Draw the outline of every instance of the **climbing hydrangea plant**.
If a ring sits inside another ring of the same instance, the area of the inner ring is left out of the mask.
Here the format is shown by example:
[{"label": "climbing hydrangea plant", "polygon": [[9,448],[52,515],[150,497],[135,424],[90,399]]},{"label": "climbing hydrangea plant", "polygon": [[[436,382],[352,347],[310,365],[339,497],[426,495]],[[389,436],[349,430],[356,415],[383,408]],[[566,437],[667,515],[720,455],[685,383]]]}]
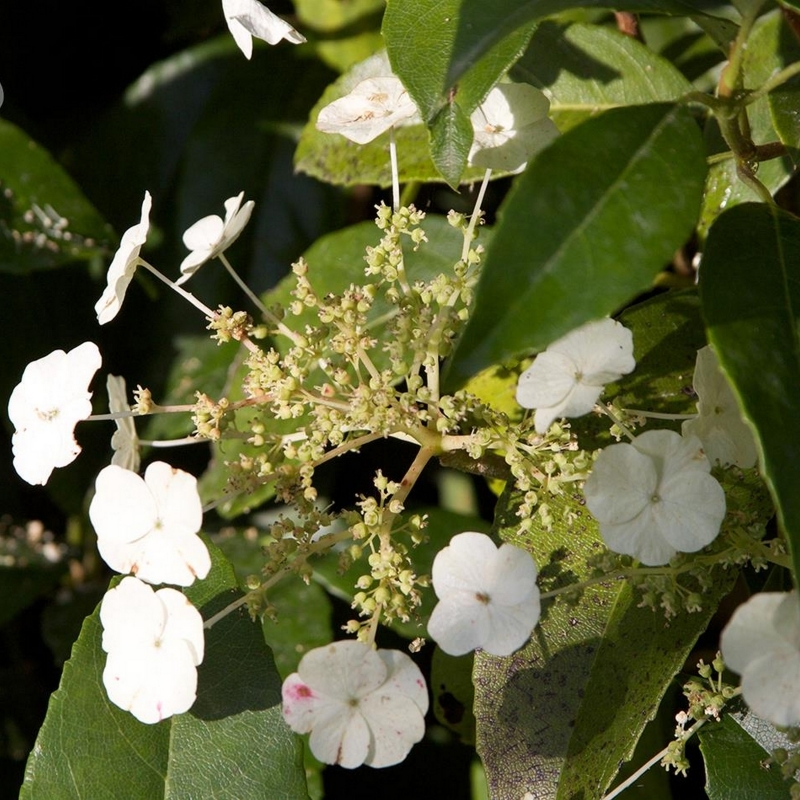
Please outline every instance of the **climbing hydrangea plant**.
[{"label": "climbing hydrangea plant", "polygon": [[[140,217],[107,256],[107,284],[94,310],[108,337],[153,278],[191,305],[199,336],[166,385],[126,392],[125,379],[108,375],[108,413],[98,413],[100,349],[91,342],[31,359],[7,404],[18,478],[36,486],[74,467],[88,425],[109,424],[110,445],[76,522],[86,547],[116,574],[81,631],[28,762],[22,796],[123,796],[130,780],[139,796],[179,796],[323,797],[328,765],[381,770],[446,737],[472,745],[491,798],[616,798],[657,763],[685,774],[687,740],[700,738],[711,797],[748,798],[744,785],[797,797],[795,734],[777,751],[765,732],[800,728],[796,696],[800,662],[796,582],[800,561],[797,448],[800,444],[800,237],[794,169],[800,17],[789,2],[779,12],[756,2],[709,10],[655,0],[639,16],[623,10],[589,23],[569,22],[571,10],[593,4],[558,0],[543,21],[537,4],[511,0],[389,0],[380,23],[385,54],[367,37],[344,65],[303,1],[291,24],[255,0],[223,0],[219,11],[256,81],[264,79],[258,39],[276,46],[269,59],[318,58],[342,68],[298,133],[297,167],[334,186],[377,186],[368,204],[372,219],[331,232],[294,257],[279,285],[259,293],[233,265],[242,245],[262,237],[262,198],[228,186],[210,213],[183,230],[181,255],[170,267],[154,267],[163,199],[144,185]],[[664,697],[704,633],[721,651],[687,680],[678,710]],[[677,57],[679,38],[662,47],[668,13],[703,41],[707,70]],[[207,305],[219,261],[243,297]],[[675,738],[648,753],[647,722],[673,717]],[[208,452],[194,476],[166,447]],[[736,741],[752,755],[728,771],[714,768]],[[712,618],[727,595],[738,608],[721,629]],[[348,470],[376,458],[364,486]],[[346,494],[330,488],[336,472],[354,480]],[[477,497],[491,498],[492,510],[482,519]],[[441,507],[423,498],[436,484]],[[352,19],[335,32],[347,40]]]}]

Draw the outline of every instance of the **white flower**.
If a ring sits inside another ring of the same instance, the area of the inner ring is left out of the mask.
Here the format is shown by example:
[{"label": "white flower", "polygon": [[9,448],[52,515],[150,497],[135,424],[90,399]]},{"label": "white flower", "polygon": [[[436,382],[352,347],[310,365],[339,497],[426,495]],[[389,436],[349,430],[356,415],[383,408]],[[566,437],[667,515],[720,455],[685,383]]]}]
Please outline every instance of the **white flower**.
[{"label": "white flower", "polygon": [[396,650],[374,650],[364,643],[348,639],[309,651],[300,661],[297,671],[283,682],[283,716],[296,733],[310,733],[309,745],[314,756],[322,762],[352,768],[365,764],[377,768],[399,763],[425,734],[424,717],[428,707],[428,695],[423,675],[408,655]]},{"label": "white flower", "polygon": [[536,582],[537,570],[530,553],[506,543],[498,549],[489,537],[482,533],[466,532],[454,536],[448,545],[435,556],[432,569],[432,584],[439,600],[428,623],[428,633],[446,653],[457,656],[478,648],[499,656],[509,655],[525,643],[538,621],[540,613],[540,594]]},{"label": "white flower", "polygon": [[88,386],[101,363],[101,356],[96,344],[85,342],[67,353],[57,350],[27,365],[20,382],[13,391],[9,399],[8,414],[15,428],[12,440],[15,470],[23,479],[32,484],[46,484],[54,468],[66,466],[74,460],[81,451],[73,435],[76,423],[90,416],[92,410]]},{"label": "white flower", "polygon": [[223,12],[230,31],[236,43],[248,60],[252,55],[252,36],[273,45],[284,39],[295,44],[304,43],[307,39],[286,22],[256,0],[222,0]]},{"label": "white flower", "polygon": [[119,707],[130,712],[142,722],[151,724],[188,710],[196,700],[197,668],[204,656],[203,620],[199,612],[181,592],[166,587],[157,591],[136,578],[126,577],[106,594],[101,604],[100,617],[103,628],[102,647],[108,654],[102,679],[110,700]]},{"label": "white flower", "polygon": [[147,467],[143,479],[135,473],[115,465],[106,466],[97,476],[96,493],[89,508],[89,515],[98,537],[98,549],[102,557],[111,568],[122,573],[129,572],[152,584],[167,583],[189,587],[197,577],[205,578],[210,568],[210,558],[207,548],[197,534],[202,524],[202,507],[194,477],[163,462],[154,462]]},{"label": "white flower", "polygon": [[520,376],[516,393],[517,401],[523,407],[537,409],[534,418],[535,428],[538,433],[545,433],[556,418],[581,416],[591,411],[607,383],[617,380],[634,369],[632,333],[618,322],[607,318],[582,325],[548,346]]},{"label": "white flower", "polygon": [[716,355],[709,345],[698,351],[693,381],[694,389],[698,396],[698,416],[683,423],[682,428],[683,435],[695,435],[701,440],[707,456],[712,464],[719,462],[723,467],[733,464],[743,468],[753,467],[757,459],[756,443],[752,431],[742,417],[736,398],[728,381],[720,368]]},{"label": "white flower", "polygon": [[472,113],[471,118],[474,134],[473,144],[469,156],[469,162],[476,166],[512,172],[522,171],[530,157],[547,146],[560,132],[547,116],[550,104],[546,96],[532,85],[520,84],[499,84],[493,88],[482,104]]},{"label": "white flower", "polygon": [[224,222],[218,215],[208,215],[195,223],[183,234],[183,241],[186,247],[192,251],[182,262],[180,268],[182,275],[177,284],[179,285],[187,281],[205,262],[217,257],[236,241],[249,220],[255,202],[249,201],[240,208],[244,193],[238,195],[225,201],[226,214]]},{"label": "white flower", "polygon": [[146,240],[149,229],[149,215],[152,203],[150,192],[145,192],[141,210],[140,222],[130,228],[123,234],[120,244],[107,273],[107,286],[94,308],[97,315],[99,324],[103,325],[112,320],[119,312],[128,287],[140,262],[139,253]]},{"label": "white flower", "polygon": [[632,442],[612,445],[601,452],[584,487],[587,507],[600,524],[600,532],[608,547],[613,551],[633,556],[644,564],[653,566],[666,564],[678,552],[694,552],[711,543],[718,534],[725,512],[725,496],[722,487],[710,473],[710,466],[697,437],[683,437],[668,429],[644,432]]},{"label": "white flower", "polygon": [[328,133],[338,133],[359,144],[366,144],[394,126],[407,121],[419,114],[417,108],[398,78],[394,76],[367,78],[357,84],[349,94],[332,102],[320,111],[315,125],[318,130]]},{"label": "white flower", "polygon": [[[131,416],[115,419],[116,430],[111,439],[111,446],[113,451],[112,464],[125,468],[134,472],[138,472],[140,464],[139,441],[134,420]],[[106,384],[109,401],[109,409],[110,413],[130,412],[130,407],[127,402],[126,387],[125,379],[120,376],[108,375]]]},{"label": "white flower", "polygon": [[796,591],[788,593],[760,593],[753,596],[736,610],[722,633],[720,649],[726,666],[741,675],[741,683],[744,699],[757,716],[783,727],[795,727],[800,725],[800,602]]}]

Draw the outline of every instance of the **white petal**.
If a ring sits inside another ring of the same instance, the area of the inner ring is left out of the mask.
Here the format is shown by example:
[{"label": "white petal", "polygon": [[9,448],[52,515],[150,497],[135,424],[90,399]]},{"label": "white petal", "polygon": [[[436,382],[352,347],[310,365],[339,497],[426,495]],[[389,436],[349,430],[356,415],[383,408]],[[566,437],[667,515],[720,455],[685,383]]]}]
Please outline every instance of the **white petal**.
[{"label": "white petal", "polygon": [[609,446],[600,453],[584,486],[587,507],[600,524],[618,525],[634,519],[648,506],[657,486],[658,478],[653,460],[630,444],[624,443]]},{"label": "white petal", "polygon": [[334,703],[340,711],[346,708],[342,701],[328,699],[322,696],[300,678],[299,673],[293,673],[284,680],[282,687],[282,710],[284,718],[294,732],[303,734],[310,732],[316,723],[321,707],[326,704]]},{"label": "white petal", "polygon": [[505,542],[497,550],[493,558],[485,563],[485,586],[493,601],[505,605],[513,605],[527,600],[536,589],[537,568],[532,557],[527,551]]},{"label": "white petal", "polygon": [[251,35],[263,40],[272,45],[276,44],[282,39],[298,44],[305,42],[305,38],[290,25],[256,0],[223,0],[223,11],[230,30],[237,44],[249,60],[252,54],[252,46]]},{"label": "white petal", "polygon": [[162,527],[173,535],[193,534],[200,530],[202,523],[202,505],[197,488],[197,479],[187,472],[174,468],[164,462],[152,462],[145,471],[144,482],[155,499],[158,509],[158,514]]},{"label": "white petal", "polygon": [[615,552],[632,556],[647,566],[658,566],[666,564],[676,555],[676,549],[667,542],[659,533],[648,507],[639,515],[633,519],[619,524],[601,523],[600,532],[603,539],[609,549]]},{"label": "white petal", "polygon": [[125,577],[117,586],[106,593],[101,604],[100,619],[103,627],[102,648],[107,652],[139,648],[151,645],[154,640],[161,636],[166,620],[166,610],[151,587],[134,577]]},{"label": "white petal", "polygon": [[432,582],[437,596],[441,598],[454,591],[479,592],[486,590],[485,565],[488,561],[493,561],[497,555],[497,548],[493,541],[486,534],[471,532],[465,532],[453,536],[448,546],[437,553],[432,566]]},{"label": "white petal", "polygon": [[512,606],[491,602],[489,606],[490,625],[489,634],[481,646],[486,652],[499,656],[506,656],[516,651],[525,644],[539,620],[540,610],[539,592],[538,588],[526,602],[522,602]]},{"label": "white petal", "polygon": [[303,681],[314,688],[319,694],[345,701],[349,701],[368,693],[384,683],[387,676],[386,666],[377,654],[365,644],[350,639],[333,643],[325,647],[317,648],[305,654],[298,665],[298,673]]},{"label": "white petal", "polygon": [[783,645],[786,640],[776,629],[773,621],[778,609],[787,598],[797,604],[797,593],[765,592],[754,595],[737,608],[722,633],[720,646],[726,666],[742,675],[757,657]]},{"label": "white petal", "polygon": [[757,715],[779,726],[792,727],[800,724],[800,652],[785,642],[782,646],[756,658],[749,666],[742,677],[742,691],[746,702]]},{"label": "white petal", "polygon": [[224,224],[222,219],[216,215],[209,215],[197,221],[184,232],[183,239],[184,245],[191,250],[200,250],[211,251],[221,239],[224,231]]},{"label": "white petal", "polygon": [[107,276],[107,286],[100,299],[95,305],[95,310],[100,325],[105,324],[113,319],[119,311],[129,284],[135,272],[141,247],[145,243],[149,227],[149,216],[152,200],[150,192],[146,192],[142,205],[140,222],[130,228],[124,233],[119,247],[109,268]]},{"label": "white petal", "polygon": [[694,470],[685,472],[672,478],[669,482],[659,487],[659,501],[653,504],[653,516],[662,537],[680,552],[694,552],[710,544],[717,536],[726,511],[726,504],[724,490],[712,475]]},{"label": "white petal", "polygon": [[409,697],[380,688],[361,701],[360,710],[365,719],[371,734],[370,748],[363,763],[376,768],[380,768],[396,764],[404,760],[414,744],[423,738],[425,731],[424,717],[419,707]]},{"label": "white petal", "polygon": [[450,594],[439,601],[433,610],[427,626],[429,636],[447,653],[454,656],[459,656],[483,646],[490,636],[491,620],[487,603],[480,601],[475,593],[464,592]]},{"label": "white petal", "polygon": [[575,385],[577,368],[574,362],[568,357],[562,354],[546,351],[537,356],[532,365],[520,375],[516,395],[517,401],[523,408],[548,408],[557,406],[564,401]]},{"label": "white petal", "polygon": [[[151,531],[155,525],[158,517],[158,512],[154,498],[142,479],[137,474],[115,465],[110,465],[101,470],[96,480],[96,491],[89,508],[89,516],[98,537],[98,543],[101,547],[105,543],[127,543],[139,540]],[[109,564],[114,569],[118,569],[113,564]]]},{"label": "white petal", "polygon": [[387,678],[382,688],[386,691],[390,691],[410,698],[416,705],[423,716],[427,712],[429,701],[427,686],[420,670],[411,658],[406,654],[397,650],[378,650],[377,653],[387,667]]},{"label": "white petal", "polygon": [[358,711],[345,707],[326,704],[321,708],[309,739],[309,747],[316,758],[325,763],[336,764],[351,769],[362,765],[367,757],[371,742],[371,732],[365,719]]},{"label": "white petal", "polygon": [[184,641],[188,646],[195,665],[201,664],[204,657],[204,633],[202,616],[192,603],[179,591],[164,587],[156,592],[156,596],[163,604],[167,614],[167,620],[163,632],[164,639]]},{"label": "white petal", "polygon": [[633,357],[633,344],[631,331],[615,320],[607,318],[588,323],[574,330],[549,346],[547,350],[564,354],[574,362],[582,373],[584,382],[599,385],[611,382],[635,369],[635,361]]}]

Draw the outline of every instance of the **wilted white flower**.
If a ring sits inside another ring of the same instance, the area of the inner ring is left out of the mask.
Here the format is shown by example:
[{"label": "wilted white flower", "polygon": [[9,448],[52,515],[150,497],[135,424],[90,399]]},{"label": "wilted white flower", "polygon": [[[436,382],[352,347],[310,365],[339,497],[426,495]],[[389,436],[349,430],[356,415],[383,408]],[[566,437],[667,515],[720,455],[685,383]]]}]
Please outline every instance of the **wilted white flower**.
[{"label": "wilted white flower", "polygon": [[78,421],[88,418],[92,411],[88,386],[101,363],[101,356],[96,344],[86,342],[68,352],[57,350],[27,365],[21,380],[10,396],[8,407],[9,418],[16,428],[12,440],[15,471],[30,484],[46,484],[54,468],[65,466],[73,461],[82,450],[74,438],[74,429]]},{"label": "wilted white flower", "polygon": [[113,465],[104,468],[97,477],[96,492],[89,509],[89,515],[98,537],[98,551],[110,568],[122,573],[129,572],[152,584],[169,583],[188,587],[197,578],[205,578],[210,568],[210,557],[206,546],[197,534],[202,524],[202,507],[194,477],[163,462],[154,462],[147,467],[143,478],[127,469]]},{"label": "wilted white flower", "polygon": [[584,488],[587,507],[600,524],[600,532],[606,544],[612,551],[633,556],[644,564],[653,566],[666,564],[678,552],[694,552],[710,544],[716,537],[725,514],[725,496],[722,487],[710,473],[710,465],[697,437],[683,437],[670,430],[655,430],[642,433],[631,442],[612,445],[600,452]]},{"label": "wilted white flower", "polygon": [[314,756],[322,762],[352,768],[365,764],[376,768],[389,766],[404,760],[413,745],[424,736],[424,716],[428,707],[428,693],[422,674],[408,655],[396,650],[374,650],[364,643],[348,639],[305,653],[296,671],[283,682],[283,717],[296,733],[310,733],[309,745]]},{"label": "wilted white flower", "polygon": [[349,94],[332,102],[320,111],[316,124],[318,130],[328,133],[338,133],[359,144],[366,144],[400,123],[406,123],[418,113],[417,108],[398,78],[394,76],[367,78],[357,84]]},{"label": "wilted white flower", "polygon": [[107,272],[107,286],[94,308],[97,315],[99,324],[103,325],[112,320],[119,312],[128,287],[140,262],[139,253],[146,240],[149,229],[149,215],[152,203],[151,195],[147,190],[142,204],[140,222],[130,228],[123,234],[120,245]]},{"label": "wilted white flower", "polygon": [[187,281],[205,262],[217,257],[235,242],[248,222],[254,205],[254,201],[249,201],[242,206],[243,192],[237,196],[229,198],[225,203],[226,214],[224,222],[218,215],[208,215],[195,223],[183,234],[183,241],[186,247],[192,251],[182,262],[180,268],[182,275],[177,284],[179,285]]},{"label": "wilted white flower", "polygon": [[203,620],[199,612],[181,592],[167,587],[156,591],[135,577],[126,577],[105,595],[100,608],[100,618],[103,628],[102,647],[108,654],[102,679],[111,702],[132,714],[142,722],[151,724],[190,709],[196,698],[197,668],[204,658]]},{"label": "wilted white flower", "polygon": [[252,37],[258,38],[273,46],[283,39],[295,44],[305,43],[306,38],[286,22],[256,0],[222,0],[223,12],[231,34],[239,47],[248,60],[252,57]]},{"label": "wilted white flower", "polygon": [[693,381],[694,389],[698,396],[698,416],[684,422],[682,428],[683,435],[696,435],[701,441],[707,456],[712,464],[718,463],[722,466],[734,465],[744,468],[754,467],[757,459],[756,443],[752,431],[742,417],[737,401],[730,384],[720,368],[716,355],[709,345],[698,351]]},{"label": "wilted white flower", "polygon": [[540,616],[540,594],[536,583],[537,569],[532,557],[525,551],[506,543],[498,548],[486,534],[467,532],[454,536],[448,545],[435,556],[432,569],[432,584],[439,600],[428,623],[428,633],[446,653],[457,656],[479,648],[495,655],[506,656],[520,648],[528,639]]},{"label": "wilted white flower", "polygon": [[[112,464],[125,468],[134,472],[138,472],[140,464],[139,441],[134,420],[131,416],[115,419],[116,430],[111,439],[111,446],[113,451]],[[127,401],[126,384],[125,379],[120,376],[108,375],[106,384],[109,401],[109,409],[110,413],[130,412],[130,407]]]},{"label": "wilted white flower", "polygon": [[522,83],[496,85],[483,102],[471,115],[474,138],[468,161],[476,166],[511,172],[523,171],[530,157],[547,146],[560,133],[548,115],[550,102],[543,93],[531,85]]},{"label": "wilted white flower", "polygon": [[743,698],[757,716],[783,727],[797,727],[800,723],[800,602],[796,591],[786,593],[760,593],[753,596],[736,610],[722,633],[720,648],[726,666],[740,674]]},{"label": "wilted white flower", "polygon": [[523,407],[537,409],[534,418],[535,428],[538,433],[545,433],[556,418],[581,416],[591,411],[607,383],[617,380],[634,369],[632,332],[619,323],[609,318],[585,324],[549,345],[520,376],[516,392],[517,402]]}]

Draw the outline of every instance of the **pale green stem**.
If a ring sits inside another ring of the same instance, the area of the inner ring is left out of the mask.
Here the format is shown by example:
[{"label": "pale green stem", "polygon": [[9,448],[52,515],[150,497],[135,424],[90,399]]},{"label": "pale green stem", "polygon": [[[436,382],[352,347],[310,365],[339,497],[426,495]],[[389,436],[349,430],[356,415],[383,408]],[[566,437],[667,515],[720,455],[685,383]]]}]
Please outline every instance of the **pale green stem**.
[{"label": "pale green stem", "polygon": [[660,762],[669,752],[669,747],[666,747],[654,756],[648,761],[638,770],[630,776],[622,783],[602,798],[602,800],[611,800],[619,795],[623,791],[632,785],[645,773],[652,767]]},{"label": "pale green stem", "polygon": [[174,413],[194,411],[196,407],[195,405],[186,405],[158,406],[154,404],[153,410],[145,414],[139,414],[132,411],[122,411],[103,414],[97,414],[87,417],[85,421],[105,421],[129,418],[136,418],[161,413]]},{"label": "pale green stem", "polygon": [[207,443],[207,440],[195,437],[189,436],[183,438],[172,440],[139,440],[139,443],[144,446],[150,446],[156,448],[166,448],[173,447],[196,444]]},{"label": "pale green stem", "polygon": [[267,591],[293,570],[297,561],[304,563],[311,556],[330,549],[340,542],[353,537],[349,529],[343,531],[327,534],[315,542],[311,543],[306,550],[298,554],[291,564],[286,565],[263,583],[256,589],[249,592],[231,603],[204,622],[203,629],[208,629],[237,609],[247,604],[249,600]]},{"label": "pale green stem", "polygon": [[370,619],[367,638],[365,643],[372,648],[375,644],[375,640],[383,606],[379,603],[376,607]]},{"label": "pale green stem", "polygon": [[623,424],[606,404],[598,400],[596,405],[614,422],[632,442],[635,438],[634,434]]},{"label": "pale green stem", "polygon": [[800,60],[784,68],[767,80],[762,86],[748,94],[744,100],[744,104],[748,105],[756,101],[784,83],[796,75],[800,74]]},{"label": "pale green stem", "polygon": [[394,130],[394,126],[389,129],[389,146],[392,180],[392,193],[393,211],[398,212],[400,208],[399,169],[398,171],[397,150]]},{"label": "pale green stem", "polygon": [[221,253],[218,257],[234,280],[237,284],[259,310],[265,319],[275,326],[278,331],[293,342],[294,344],[299,346],[302,341],[302,336],[289,328],[286,324],[277,318],[262,302],[258,297],[244,282],[236,272],[224,254]]},{"label": "pale green stem", "polygon": [[640,416],[647,418],[678,421],[696,418],[699,414],[673,414],[667,413],[646,411],[637,409],[629,409],[623,409],[624,413]]},{"label": "pale green stem", "polygon": [[198,309],[206,316],[212,320],[217,318],[217,313],[212,310],[200,301],[192,294],[188,292],[171,280],[165,276],[157,269],[144,260],[139,259],[139,263],[168,286]]},{"label": "pale green stem", "polygon": [[486,171],[477,196],[476,201],[470,220],[468,227],[464,235],[464,243],[461,256],[461,260],[466,262],[469,254],[469,250],[472,242],[474,230],[481,216],[481,207],[490,178],[493,169],[489,168]]}]

